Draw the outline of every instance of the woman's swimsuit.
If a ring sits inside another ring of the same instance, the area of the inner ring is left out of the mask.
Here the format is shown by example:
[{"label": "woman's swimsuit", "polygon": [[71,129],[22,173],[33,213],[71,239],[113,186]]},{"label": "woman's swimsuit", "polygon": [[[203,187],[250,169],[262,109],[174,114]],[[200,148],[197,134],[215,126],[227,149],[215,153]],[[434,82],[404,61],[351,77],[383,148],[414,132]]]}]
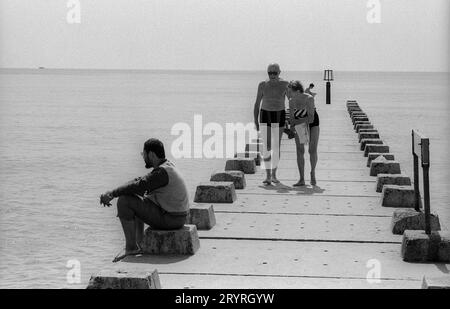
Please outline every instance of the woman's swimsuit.
[{"label": "woman's swimsuit", "polygon": [[314,109],[314,119],[312,123],[310,124],[309,125],[310,128],[317,126],[321,125],[320,124],[319,116],[316,109]]}]

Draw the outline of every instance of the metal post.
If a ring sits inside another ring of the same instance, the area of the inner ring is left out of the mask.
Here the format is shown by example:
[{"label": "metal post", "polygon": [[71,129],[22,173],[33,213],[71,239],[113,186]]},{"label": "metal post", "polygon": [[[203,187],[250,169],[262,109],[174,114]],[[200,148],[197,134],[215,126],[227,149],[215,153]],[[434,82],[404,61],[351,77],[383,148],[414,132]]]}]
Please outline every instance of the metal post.
[{"label": "metal post", "polygon": [[419,177],[419,161],[418,157],[414,152],[413,154],[413,159],[414,183],[415,203],[415,210],[418,212],[420,212],[420,200],[421,200],[420,196]]},{"label": "metal post", "polygon": [[421,157],[423,172],[424,199],[425,221],[425,231],[427,235],[431,234],[430,215],[430,201],[429,178],[430,159],[429,150],[429,138],[421,138]]},{"label": "metal post", "polygon": [[331,83],[328,81],[326,84],[326,104],[331,104]]},{"label": "metal post", "polygon": [[431,234],[430,215],[430,202],[429,181],[429,166],[425,166],[423,167],[424,191],[424,200],[425,220],[425,231],[427,235]]}]

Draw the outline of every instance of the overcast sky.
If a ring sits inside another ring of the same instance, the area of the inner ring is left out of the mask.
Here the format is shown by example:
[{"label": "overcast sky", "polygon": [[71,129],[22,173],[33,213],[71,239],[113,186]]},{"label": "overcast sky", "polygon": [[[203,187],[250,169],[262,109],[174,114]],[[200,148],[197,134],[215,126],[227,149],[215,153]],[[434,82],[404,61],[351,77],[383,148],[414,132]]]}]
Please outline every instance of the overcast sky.
[{"label": "overcast sky", "polygon": [[279,62],[284,70],[321,70],[327,67],[339,70],[384,71],[449,71],[449,0],[381,0],[381,24],[371,24],[367,22],[368,0],[81,0],[81,24],[70,24],[66,21],[68,0],[0,0],[0,67],[22,67],[130,69],[261,70],[270,62]]}]

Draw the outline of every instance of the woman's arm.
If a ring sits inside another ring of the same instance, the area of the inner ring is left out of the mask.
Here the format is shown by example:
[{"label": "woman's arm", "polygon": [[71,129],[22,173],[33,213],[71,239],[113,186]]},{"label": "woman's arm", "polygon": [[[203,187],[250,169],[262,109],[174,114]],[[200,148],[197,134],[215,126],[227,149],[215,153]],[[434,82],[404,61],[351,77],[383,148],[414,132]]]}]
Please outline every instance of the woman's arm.
[{"label": "woman's arm", "polygon": [[264,82],[261,82],[258,86],[258,88],[256,100],[254,106],[254,120],[255,126],[257,131],[259,131],[259,114],[261,105],[261,101],[263,96],[263,92]]},{"label": "woman's arm", "polygon": [[289,126],[290,130],[293,130],[294,126],[295,119],[294,118],[294,107],[293,100],[289,99],[288,103],[289,109]]},{"label": "woman's arm", "polygon": [[303,122],[305,121],[301,119],[296,119],[294,113],[297,108],[298,110],[298,104],[296,104],[295,99],[291,99],[290,101],[289,99],[289,103],[290,121],[290,125],[292,129],[295,125],[302,123]]}]

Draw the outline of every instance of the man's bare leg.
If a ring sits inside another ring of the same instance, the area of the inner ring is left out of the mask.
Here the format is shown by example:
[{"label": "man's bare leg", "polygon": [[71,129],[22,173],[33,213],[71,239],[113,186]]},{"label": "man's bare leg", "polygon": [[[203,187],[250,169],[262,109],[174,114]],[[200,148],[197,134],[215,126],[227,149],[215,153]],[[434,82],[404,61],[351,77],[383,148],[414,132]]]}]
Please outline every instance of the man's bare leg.
[{"label": "man's bare leg", "polygon": [[142,247],[144,235],[144,222],[138,218],[135,218],[136,236],[136,243],[139,249],[143,248]]},{"label": "man's bare leg", "polygon": [[262,146],[263,148],[261,152],[262,155],[263,165],[266,171],[266,178],[263,182],[264,184],[269,185],[271,184],[271,159],[272,161],[271,154],[271,133],[270,126],[269,128],[266,124],[262,124],[261,127],[262,131],[261,129]]},{"label": "man's bare leg", "polygon": [[141,253],[141,249],[137,246],[136,241],[136,227],[135,220],[128,220],[120,219],[125,236],[126,245],[124,249],[114,258],[113,262],[117,262],[121,260],[127,256],[134,255]]},{"label": "man's bare leg", "polygon": [[274,143],[277,142],[278,146],[278,158],[276,158],[274,159],[278,161],[276,162],[275,163],[275,167],[272,171],[271,181],[277,184],[278,183],[280,183],[280,181],[278,180],[276,175],[277,169],[281,154],[281,142],[283,134],[283,131],[281,127],[278,127],[278,137],[279,137],[278,141],[274,141]]},{"label": "man's bare leg", "polygon": [[[126,241],[125,247],[115,258],[112,262],[117,262],[129,255],[135,255],[140,253],[140,249],[137,245],[136,240],[137,242],[136,235],[137,226],[135,220],[136,219],[127,220],[121,217],[120,220],[124,234],[125,238],[125,243]],[[133,202],[134,197],[124,196],[120,196],[117,202],[117,208],[124,207],[128,207],[128,204]]]}]

